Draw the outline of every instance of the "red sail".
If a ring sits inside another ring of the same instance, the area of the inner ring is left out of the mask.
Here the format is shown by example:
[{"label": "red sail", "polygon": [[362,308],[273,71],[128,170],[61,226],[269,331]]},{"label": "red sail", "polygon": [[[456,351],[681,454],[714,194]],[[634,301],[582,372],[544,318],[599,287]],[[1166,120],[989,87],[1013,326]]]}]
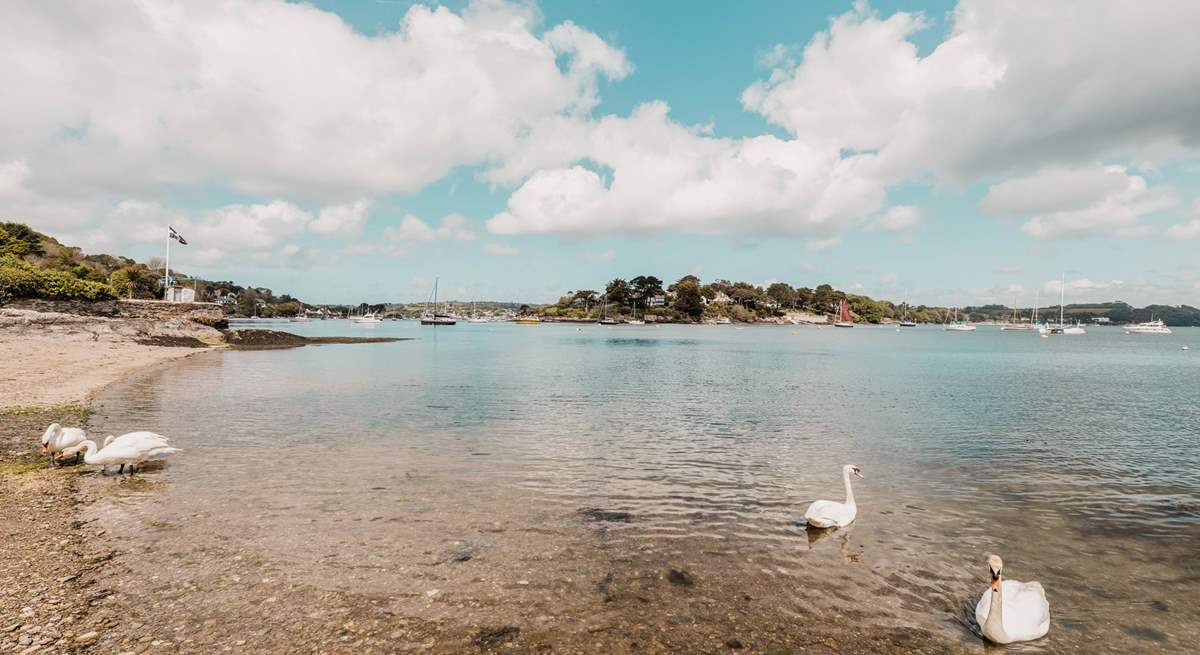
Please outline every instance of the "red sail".
[{"label": "red sail", "polygon": [[840,306],[840,322],[851,322],[851,317],[847,302],[843,300]]}]

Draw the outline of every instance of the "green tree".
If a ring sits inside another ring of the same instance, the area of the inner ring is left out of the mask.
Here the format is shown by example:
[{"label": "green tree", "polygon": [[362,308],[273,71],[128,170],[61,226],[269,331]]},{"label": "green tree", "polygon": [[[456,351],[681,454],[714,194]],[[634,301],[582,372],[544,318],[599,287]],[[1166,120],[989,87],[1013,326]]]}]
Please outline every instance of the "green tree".
[{"label": "green tree", "polygon": [[630,281],[630,284],[634,298],[643,304],[651,297],[662,294],[663,292],[663,281],[654,276],[637,276]]},{"label": "green tree", "polygon": [[632,292],[629,283],[621,278],[615,278],[606,285],[606,295],[608,303],[620,306],[629,304],[632,297]]},{"label": "green tree", "polygon": [[819,311],[826,312],[832,312],[838,299],[835,291],[831,285],[823,284],[818,286],[814,292],[812,303],[813,307]]},{"label": "green tree", "polygon": [[12,255],[18,257],[22,257],[29,252],[29,247],[27,243],[13,236],[4,228],[0,226],[0,256],[5,255]]},{"label": "green tree", "polygon": [[784,307],[790,308],[795,307],[797,300],[797,291],[789,284],[780,282],[776,282],[769,286],[766,291],[767,296]]},{"label": "green tree", "polygon": [[809,307],[812,305],[814,297],[814,293],[812,289],[805,287],[795,289],[796,299],[796,304],[801,307]]},{"label": "green tree", "polygon": [[0,229],[3,229],[10,237],[26,244],[26,252],[21,254],[27,255],[40,256],[45,254],[44,250],[41,243],[41,235],[25,224],[12,222],[0,222]]},{"label": "green tree", "polygon": [[690,279],[682,279],[672,286],[674,297],[672,308],[681,314],[693,320],[699,320],[704,310],[705,306],[699,283],[694,277]]},{"label": "green tree", "polygon": [[678,286],[682,284],[689,283],[695,284],[699,288],[701,285],[701,281],[697,276],[689,274],[684,276],[670,286],[668,290],[672,292],[675,292]]}]

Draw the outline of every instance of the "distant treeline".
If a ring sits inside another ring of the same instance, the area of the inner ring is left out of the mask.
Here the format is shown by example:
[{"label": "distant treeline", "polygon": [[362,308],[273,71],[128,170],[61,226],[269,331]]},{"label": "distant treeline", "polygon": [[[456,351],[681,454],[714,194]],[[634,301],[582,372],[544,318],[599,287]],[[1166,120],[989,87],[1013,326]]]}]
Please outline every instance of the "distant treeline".
[{"label": "distant treeline", "polygon": [[[602,290],[588,289],[570,291],[556,302],[538,308],[537,313],[545,318],[596,319],[603,315],[618,319],[648,316],[653,320],[693,322],[725,318],[742,322],[769,320],[794,312],[833,315],[843,299],[849,304],[854,321],[873,323],[894,322],[907,319],[920,323],[945,322],[952,312],[951,308],[919,304],[908,306],[839,290],[826,283],[810,287],[778,282],[765,286],[719,279],[706,283],[693,275],[684,276],[669,286],[653,275],[640,275],[631,279],[616,278],[607,283]],[[1153,305],[1140,309],[1118,301],[1113,303],[1067,305],[1064,312],[1066,320],[1088,322],[1105,316],[1113,324],[1149,321],[1153,317],[1175,326],[1200,325],[1200,310],[1190,306]],[[980,322],[1012,320],[1013,308],[1000,305],[958,308],[960,320]],[[1039,317],[1048,320],[1058,320],[1058,306],[1039,309]],[[1029,319],[1033,309],[1026,308],[1019,311],[1024,320]]]}]

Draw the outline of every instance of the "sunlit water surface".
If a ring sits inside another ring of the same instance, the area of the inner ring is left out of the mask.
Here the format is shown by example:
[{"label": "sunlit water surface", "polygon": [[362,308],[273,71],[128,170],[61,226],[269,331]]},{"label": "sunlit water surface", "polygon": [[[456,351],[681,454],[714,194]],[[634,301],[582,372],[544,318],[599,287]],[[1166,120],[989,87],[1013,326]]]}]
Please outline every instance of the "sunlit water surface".
[{"label": "sunlit water surface", "polygon": [[[1200,329],[1177,329],[1172,336],[1128,335],[1116,328],[1092,328],[1086,336],[1045,338],[984,327],[966,335],[936,329],[683,326],[462,325],[440,329],[393,321],[371,328],[329,320],[281,327],[300,333],[416,336],[413,342],[205,354],[136,377],[109,390],[92,425],[109,433],[152,428],[185,450],[138,487],[96,477],[93,484],[113,486],[93,511],[132,558],[125,590],[143,603],[175,603],[181,621],[219,620],[220,611],[254,613],[303,589],[385,597],[396,612],[452,626],[506,625],[578,637],[638,623],[678,630],[711,629],[752,644],[758,632],[916,626],[959,648],[977,648],[966,614],[986,585],[985,555],[1001,553],[1011,578],[1041,580],[1052,604],[1051,636],[1024,649],[1051,652],[1191,652],[1200,635],[1196,558],[1200,543]],[[849,529],[825,535],[807,534],[801,518],[815,498],[842,499],[840,465],[861,465],[867,479],[855,481],[859,520]]]}]

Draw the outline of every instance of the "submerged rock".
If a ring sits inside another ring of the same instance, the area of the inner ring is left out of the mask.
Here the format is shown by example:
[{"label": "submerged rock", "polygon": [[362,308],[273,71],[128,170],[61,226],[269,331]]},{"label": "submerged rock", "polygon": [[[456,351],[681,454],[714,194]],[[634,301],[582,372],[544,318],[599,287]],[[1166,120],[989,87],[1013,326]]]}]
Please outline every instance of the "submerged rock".
[{"label": "submerged rock", "polygon": [[596,508],[583,508],[577,511],[585,520],[595,522],[615,522],[628,523],[632,521],[632,514],[628,512],[607,510]]}]

